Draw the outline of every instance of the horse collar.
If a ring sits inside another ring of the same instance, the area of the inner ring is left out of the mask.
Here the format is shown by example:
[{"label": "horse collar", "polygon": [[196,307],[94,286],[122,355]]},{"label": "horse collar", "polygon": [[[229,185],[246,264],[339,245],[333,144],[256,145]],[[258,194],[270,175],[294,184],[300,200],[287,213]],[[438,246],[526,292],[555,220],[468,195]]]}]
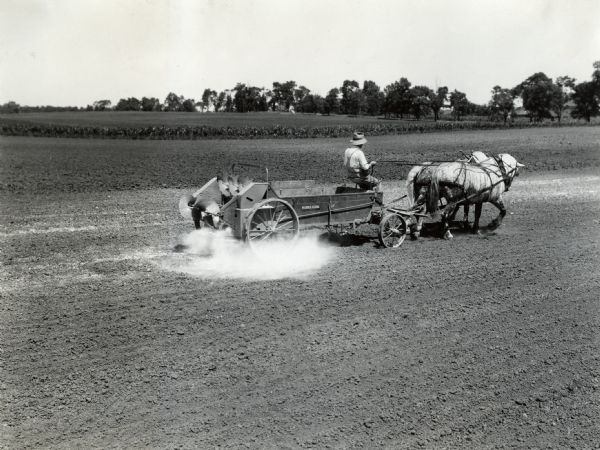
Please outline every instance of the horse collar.
[{"label": "horse collar", "polygon": [[493,157],[496,162],[501,173],[502,178],[505,184],[505,191],[509,191],[511,183],[512,180],[507,174],[506,168],[502,159],[499,155],[493,155]]}]

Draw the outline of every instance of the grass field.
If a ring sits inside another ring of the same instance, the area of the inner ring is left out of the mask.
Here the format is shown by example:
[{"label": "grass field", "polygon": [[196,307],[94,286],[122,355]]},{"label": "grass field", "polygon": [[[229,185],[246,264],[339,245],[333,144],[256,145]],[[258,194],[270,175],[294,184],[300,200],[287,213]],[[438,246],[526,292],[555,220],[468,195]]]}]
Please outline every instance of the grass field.
[{"label": "grass field", "polygon": [[[70,139],[14,137],[0,137],[0,191],[13,193],[36,192],[42,194],[55,191],[81,192],[176,187],[197,187],[236,161],[268,166],[271,179],[314,179],[321,182],[343,182],[342,155],[348,144],[348,137],[301,140],[275,139],[263,140],[155,141]],[[430,160],[452,160],[476,150],[492,153],[509,153],[527,165],[527,171],[537,171],[600,166],[600,127],[561,127],[504,130],[448,132],[370,137],[365,150],[369,159],[384,160],[399,160],[417,163]],[[404,178],[410,167],[383,163],[376,166],[375,175],[385,180],[398,180]],[[257,179],[264,178],[264,172],[255,170],[251,175]]]},{"label": "grass field", "polygon": [[0,120],[15,120],[39,124],[83,126],[122,127],[159,126],[178,126],[251,127],[260,127],[277,125],[293,127],[354,125],[359,126],[363,124],[378,123],[384,120],[377,117],[367,116],[353,117],[342,115],[325,116],[313,114],[295,114],[274,112],[256,113],[177,113],[155,112],[111,112],[81,112],[27,113],[15,115],[0,115]]},{"label": "grass field", "polygon": [[[252,113],[184,113],[146,112],[121,112],[110,111],[106,112],[63,112],[41,113],[0,114],[0,122],[9,123],[13,122],[49,125],[90,127],[110,127],[114,128],[133,127],[162,126],[168,127],[187,126],[193,127],[197,126],[226,127],[238,128],[243,127],[269,127],[276,126],[302,128],[307,127],[350,126],[358,128],[387,123],[420,123],[427,124],[433,122],[431,118],[418,121],[410,119],[386,119],[381,116],[353,116],[339,115],[295,114],[275,112]],[[563,120],[564,124],[584,124],[566,116]],[[481,117],[466,117],[463,122],[486,121]],[[528,118],[517,118],[516,123],[528,124]],[[450,121],[451,117],[447,113],[442,115],[442,121]],[[593,122],[600,123],[600,119]]]}]

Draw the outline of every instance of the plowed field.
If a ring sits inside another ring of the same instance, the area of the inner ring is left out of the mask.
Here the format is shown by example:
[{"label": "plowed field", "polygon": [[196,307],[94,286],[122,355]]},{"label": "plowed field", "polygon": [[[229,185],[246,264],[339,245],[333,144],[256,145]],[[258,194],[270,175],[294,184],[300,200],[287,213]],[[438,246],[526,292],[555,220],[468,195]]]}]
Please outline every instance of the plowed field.
[{"label": "plowed field", "polygon": [[[516,179],[504,200],[509,211],[500,229],[479,236],[458,232],[449,242],[430,235],[395,249],[380,249],[366,236],[344,246],[310,237],[303,241],[308,252],[264,254],[252,262],[245,249],[234,244],[212,247],[178,215],[177,200],[192,187],[192,172],[175,173],[163,186],[155,181],[162,168],[130,152],[110,153],[118,163],[97,166],[108,154],[77,153],[70,145],[90,143],[70,140],[65,153],[45,149],[67,141],[3,139],[0,232],[0,447],[13,448],[328,448],[597,447],[600,434],[600,178],[598,136],[565,131],[564,144],[576,151],[559,153],[558,136],[536,137],[526,130],[514,139],[524,142],[514,153],[531,169]],[[493,133],[458,136],[420,150],[413,136],[381,138],[389,147],[412,148],[415,155],[434,158],[440,148],[452,154],[497,141],[508,147],[508,136]],[[306,158],[322,166],[334,160],[332,152],[289,150],[281,171],[286,174]],[[173,168],[194,164],[188,151],[171,151],[167,159]],[[387,198],[403,191],[403,181],[390,175],[383,181]],[[191,241],[198,245],[178,254],[177,244]],[[320,143],[344,150],[345,139]],[[482,224],[493,218],[493,208],[487,205]],[[265,157],[257,147],[250,155],[253,161]],[[306,167],[299,165],[295,178],[305,178]],[[89,174],[82,170],[88,154]],[[268,158],[280,153],[267,148]]]}]

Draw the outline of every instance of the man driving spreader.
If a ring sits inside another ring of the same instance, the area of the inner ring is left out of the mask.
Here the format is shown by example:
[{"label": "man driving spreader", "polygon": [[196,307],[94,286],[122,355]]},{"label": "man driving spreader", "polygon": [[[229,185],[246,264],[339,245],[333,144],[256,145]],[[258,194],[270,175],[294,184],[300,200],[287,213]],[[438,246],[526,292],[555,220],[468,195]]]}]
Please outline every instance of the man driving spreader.
[{"label": "man driving spreader", "polygon": [[344,166],[346,167],[348,179],[354,182],[361,188],[367,190],[373,190],[378,191],[380,186],[380,181],[369,173],[371,169],[376,163],[376,161],[367,162],[366,158],[362,149],[363,145],[367,143],[363,133],[354,132],[350,143],[353,145],[345,150],[344,159]]}]

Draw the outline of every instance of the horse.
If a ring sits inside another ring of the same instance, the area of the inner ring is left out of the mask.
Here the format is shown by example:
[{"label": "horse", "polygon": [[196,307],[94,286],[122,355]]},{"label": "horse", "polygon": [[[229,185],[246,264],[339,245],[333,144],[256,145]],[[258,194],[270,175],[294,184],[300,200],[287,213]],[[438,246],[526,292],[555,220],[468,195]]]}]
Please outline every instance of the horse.
[{"label": "horse", "polygon": [[[422,165],[414,166],[409,172],[407,176],[407,191],[410,207],[416,212],[423,212],[426,208],[426,198],[428,189],[431,182],[431,176],[435,168],[437,163],[429,162],[424,162]],[[489,158],[486,154],[480,151],[475,151],[466,159],[459,159],[458,162],[479,163]],[[422,227],[424,217],[420,215],[411,230],[411,237],[418,240]],[[464,206],[463,228],[469,229],[468,214],[469,216],[469,203],[465,201]],[[458,211],[458,204],[450,216],[452,220]]]},{"label": "horse", "polygon": [[435,213],[439,208],[439,198],[444,198],[448,204],[442,209],[442,232],[445,239],[453,238],[448,226],[449,217],[456,207],[461,204],[475,204],[475,217],[473,225],[473,232],[478,232],[483,202],[489,202],[499,210],[499,214],[488,226],[493,229],[499,227],[507,212],[502,199],[502,194],[509,189],[514,178],[519,175],[519,170],[525,166],[518,162],[514,157],[505,153],[484,160],[477,164],[462,162],[456,162],[442,163],[435,167],[431,174],[431,183],[427,191],[426,208],[427,213]]}]

